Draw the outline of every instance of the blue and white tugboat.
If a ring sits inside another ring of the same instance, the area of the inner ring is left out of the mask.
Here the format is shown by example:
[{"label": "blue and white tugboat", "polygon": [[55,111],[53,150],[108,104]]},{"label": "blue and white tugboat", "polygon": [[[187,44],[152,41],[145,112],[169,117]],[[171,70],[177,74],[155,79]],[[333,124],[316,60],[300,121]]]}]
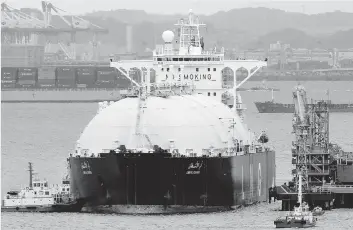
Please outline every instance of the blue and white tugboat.
[{"label": "blue and white tugboat", "polygon": [[32,163],[29,163],[30,180],[29,187],[24,188],[19,191],[9,191],[5,196],[2,202],[1,212],[76,212],[80,211],[83,205],[79,202],[75,201],[71,198],[70,191],[70,182],[68,178],[64,178],[61,185],[57,186],[49,186],[47,180],[43,180],[33,179],[33,172]]},{"label": "blue and white tugboat", "polygon": [[294,208],[294,212],[292,212],[288,213],[285,217],[281,217],[274,221],[276,228],[305,228],[314,227],[316,224],[317,218],[315,217],[314,216],[313,212],[309,211],[309,209],[308,205],[303,202],[302,195],[302,176],[303,175],[299,174],[299,183],[298,200],[299,206],[295,207]]}]

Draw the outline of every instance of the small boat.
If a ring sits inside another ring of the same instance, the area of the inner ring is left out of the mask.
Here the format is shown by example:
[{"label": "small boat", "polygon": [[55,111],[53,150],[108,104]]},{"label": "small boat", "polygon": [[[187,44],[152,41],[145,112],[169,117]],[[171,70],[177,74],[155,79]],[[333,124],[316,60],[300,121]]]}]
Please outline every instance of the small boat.
[{"label": "small boat", "polygon": [[299,182],[298,201],[299,205],[296,207],[294,207],[294,212],[292,212],[288,213],[285,217],[281,217],[277,218],[274,222],[276,228],[305,228],[314,227],[316,224],[317,218],[315,217],[314,216],[313,212],[309,211],[309,207],[306,203],[302,202],[302,191],[301,186],[302,176],[303,175],[299,174],[299,178],[300,184]]},{"label": "small boat", "polygon": [[274,221],[274,223],[276,226],[276,228],[303,228],[314,227],[316,224],[317,219],[314,216],[312,212],[303,212],[302,208],[300,207],[294,207],[294,212],[290,213],[283,218],[284,217],[281,217]]},{"label": "small boat", "polygon": [[32,167],[32,163],[29,163],[30,173],[30,182],[29,187],[24,188],[19,191],[11,191],[7,192],[7,193],[2,201],[2,205],[1,210],[3,212],[79,212],[84,204],[80,202],[73,200],[70,194],[70,182],[68,178],[64,178],[61,185],[49,187],[48,181],[44,180],[32,179],[33,172]]}]

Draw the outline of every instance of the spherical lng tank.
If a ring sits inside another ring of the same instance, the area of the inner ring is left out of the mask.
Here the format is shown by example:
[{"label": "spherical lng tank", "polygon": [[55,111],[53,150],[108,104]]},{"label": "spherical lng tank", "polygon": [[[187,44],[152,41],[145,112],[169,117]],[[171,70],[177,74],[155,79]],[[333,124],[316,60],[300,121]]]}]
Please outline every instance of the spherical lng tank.
[{"label": "spherical lng tank", "polygon": [[[207,149],[213,147],[218,149],[227,148],[229,135],[234,135],[235,137],[245,141],[249,136],[242,125],[240,120],[228,107],[221,103],[202,95],[187,95],[183,96],[171,96],[167,98],[157,97],[148,97],[146,101],[143,109],[140,109],[140,98],[127,98],[114,103],[105,108],[94,117],[84,130],[78,142],[81,149],[87,149],[92,153],[99,153],[106,149],[114,149],[124,144],[128,149],[140,148],[143,141],[146,145],[149,140],[136,133],[141,133],[145,134],[153,145],[157,145],[164,149],[169,149],[169,144],[172,139],[180,153],[184,153],[186,149],[192,149],[197,153],[202,153],[202,149]],[[229,128],[233,120],[236,124],[234,134],[229,132]],[[138,120],[138,114],[140,114],[140,118]]]},{"label": "spherical lng tank", "polygon": [[[253,142],[249,143],[250,135],[234,112],[222,103],[202,95],[185,95],[164,97],[149,96],[144,103],[140,98],[128,98],[108,104],[101,103],[99,112],[89,123],[81,135],[76,151],[69,158],[71,183],[74,199],[85,203],[84,211],[134,214],[204,212],[228,210],[235,206],[244,205],[267,200],[269,187],[273,184],[275,176],[275,153],[264,149]],[[119,147],[124,144],[126,149]]]}]

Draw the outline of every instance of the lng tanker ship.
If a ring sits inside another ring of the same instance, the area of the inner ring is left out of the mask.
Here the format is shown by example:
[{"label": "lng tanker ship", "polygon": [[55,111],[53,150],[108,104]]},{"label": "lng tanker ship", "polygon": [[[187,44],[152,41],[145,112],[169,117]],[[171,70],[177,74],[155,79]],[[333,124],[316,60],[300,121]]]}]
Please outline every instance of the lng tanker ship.
[{"label": "lng tanker ship", "polygon": [[112,61],[110,66],[120,70],[125,69],[126,77],[130,78],[128,70],[133,67],[149,69],[154,68],[156,72],[156,84],[150,84],[150,71],[146,71],[146,76],[141,84],[132,80],[135,90],[123,99],[105,105],[90,122],[82,133],[73,152],[68,158],[72,191],[76,199],[87,203],[82,211],[99,211],[117,213],[170,213],[201,212],[229,210],[237,206],[267,201],[269,188],[275,186],[275,152],[267,146],[268,138],[263,132],[260,137],[249,131],[244,121],[243,107],[240,96],[236,91],[245,81],[235,85],[226,95],[233,95],[235,108],[231,109],[222,103],[222,95],[226,90],[222,88],[221,75],[222,68],[227,67],[235,70],[241,67],[252,69],[254,73],[267,63],[254,60],[225,61],[223,51],[206,52],[198,29],[203,26],[190,10],[188,18],[179,20],[177,24],[180,32],[176,43],[173,31],[165,31],[162,36],[165,44],[156,48],[152,60],[138,61]]}]

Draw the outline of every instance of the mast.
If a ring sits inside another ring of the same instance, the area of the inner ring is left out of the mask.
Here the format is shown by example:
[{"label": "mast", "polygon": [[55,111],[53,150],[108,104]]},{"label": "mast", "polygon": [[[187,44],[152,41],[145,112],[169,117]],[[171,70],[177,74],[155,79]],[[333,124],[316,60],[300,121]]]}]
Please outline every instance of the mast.
[{"label": "mast", "polygon": [[29,164],[29,171],[28,169],[29,173],[29,188],[32,189],[33,174],[33,169],[32,165],[33,165],[30,161]]},{"label": "mast", "polygon": [[179,53],[180,55],[191,54],[202,54],[203,46],[203,41],[201,36],[200,35],[200,27],[205,27],[206,25],[202,23],[199,22],[199,18],[195,16],[192,10],[190,8],[189,13],[189,14],[187,19],[181,19],[174,25],[179,27],[180,29],[179,42]]}]

